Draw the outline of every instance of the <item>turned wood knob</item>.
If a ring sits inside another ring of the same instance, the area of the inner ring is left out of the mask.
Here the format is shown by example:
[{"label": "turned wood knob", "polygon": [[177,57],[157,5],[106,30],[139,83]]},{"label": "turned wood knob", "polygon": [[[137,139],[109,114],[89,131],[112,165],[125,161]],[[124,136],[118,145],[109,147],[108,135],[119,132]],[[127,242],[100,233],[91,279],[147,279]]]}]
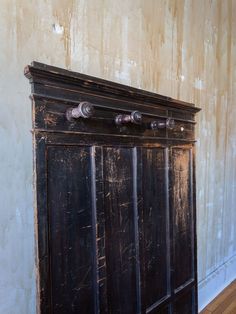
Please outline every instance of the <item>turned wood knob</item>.
[{"label": "turned wood knob", "polygon": [[142,114],[138,111],[133,111],[130,115],[124,114],[117,115],[115,119],[115,122],[118,126],[119,125],[125,124],[130,122],[136,124],[140,124],[142,121]]},{"label": "turned wood knob", "polygon": [[174,119],[168,118],[166,121],[166,128],[169,129],[173,129],[175,125],[175,123]]},{"label": "turned wood knob", "polygon": [[71,121],[73,119],[77,119],[81,117],[84,118],[89,118],[93,116],[94,112],[94,108],[92,104],[88,102],[82,102],[77,106],[79,107],[73,108],[69,108],[66,113],[67,120]]},{"label": "turned wood knob", "polygon": [[165,120],[167,121],[157,121],[155,120],[151,122],[150,126],[152,130],[155,130],[163,128],[172,129],[174,128],[175,124],[175,123],[174,119],[169,118],[167,119]]}]

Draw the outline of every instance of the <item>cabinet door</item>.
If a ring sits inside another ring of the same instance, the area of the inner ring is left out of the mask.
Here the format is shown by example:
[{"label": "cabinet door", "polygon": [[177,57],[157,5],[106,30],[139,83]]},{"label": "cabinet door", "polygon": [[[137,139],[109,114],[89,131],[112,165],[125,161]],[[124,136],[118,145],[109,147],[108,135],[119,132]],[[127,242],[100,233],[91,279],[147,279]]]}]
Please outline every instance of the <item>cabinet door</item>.
[{"label": "cabinet door", "polygon": [[103,161],[105,224],[106,252],[107,294],[109,313],[131,314],[140,313],[169,313],[169,304],[171,300],[170,277],[170,245],[168,195],[168,149],[161,147],[113,147],[103,147]]},{"label": "cabinet door", "polygon": [[[172,148],[169,158],[169,149],[164,147],[134,147],[134,145],[90,145],[77,142],[69,144],[66,136],[60,138],[60,146],[48,138],[49,145],[44,143],[44,137],[37,139],[37,154],[36,158],[38,203],[37,212],[40,286],[41,292],[41,312],[62,314],[77,313],[85,314],[90,313],[134,314],[143,313],[178,313],[183,299],[187,307],[192,307],[196,299],[193,293],[186,294],[185,289],[190,290],[194,285],[192,191],[191,187],[192,173],[192,157],[190,149]],[[185,293],[184,299],[178,294]]]},{"label": "cabinet door", "polygon": [[130,146],[113,146],[107,147],[79,144],[67,145],[65,136],[61,145],[54,144],[44,145],[45,138],[41,138],[38,142],[36,163],[38,171],[37,182],[38,196],[38,210],[37,214],[39,253],[40,258],[39,265],[41,295],[41,313],[55,313],[60,314],[79,313],[83,314],[112,313],[140,313],[141,304],[140,291],[139,250],[137,192],[137,149]]},{"label": "cabinet door", "polygon": [[50,302],[51,306],[49,313],[95,313],[97,306],[96,292],[97,282],[97,267],[96,263],[95,222],[96,213],[93,203],[93,195],[92,152],[92,148],[85,146],[56,146],[48,146],[46,153],[47,159],[47,199],[49,264],[48,264],[50,288],[47,298],[51,298]]}]

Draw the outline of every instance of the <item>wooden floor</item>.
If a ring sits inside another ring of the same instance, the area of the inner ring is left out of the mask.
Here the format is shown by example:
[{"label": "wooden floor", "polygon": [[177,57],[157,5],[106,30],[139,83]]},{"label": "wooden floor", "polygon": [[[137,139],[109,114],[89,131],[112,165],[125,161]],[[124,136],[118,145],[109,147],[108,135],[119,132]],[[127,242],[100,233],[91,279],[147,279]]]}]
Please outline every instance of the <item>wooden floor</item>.
[{"label": "wooden floor", "polygon": [[216,297],[200,314],[208,314],[212,313],[217,314],[236,314],[236,280],[235,280]]}]

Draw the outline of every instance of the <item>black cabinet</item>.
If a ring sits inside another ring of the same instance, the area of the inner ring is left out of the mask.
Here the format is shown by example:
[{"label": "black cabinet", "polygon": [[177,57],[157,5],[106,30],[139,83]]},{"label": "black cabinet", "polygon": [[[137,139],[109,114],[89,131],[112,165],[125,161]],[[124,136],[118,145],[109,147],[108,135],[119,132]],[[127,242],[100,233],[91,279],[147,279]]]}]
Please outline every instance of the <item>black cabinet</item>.
[{"label": "black cabinet", "polygon": [[24,70],[32,86],[32,96],[35,190],[35,219],[38,291],[37,304],[39,313],[67,314],[74,313],[84,314],[95,313],[127,314],[150,313],[197,313],[196,211],[195,206],[194,140],[195,114],[200,110],[192,105],[159,95],[34,62]]}]

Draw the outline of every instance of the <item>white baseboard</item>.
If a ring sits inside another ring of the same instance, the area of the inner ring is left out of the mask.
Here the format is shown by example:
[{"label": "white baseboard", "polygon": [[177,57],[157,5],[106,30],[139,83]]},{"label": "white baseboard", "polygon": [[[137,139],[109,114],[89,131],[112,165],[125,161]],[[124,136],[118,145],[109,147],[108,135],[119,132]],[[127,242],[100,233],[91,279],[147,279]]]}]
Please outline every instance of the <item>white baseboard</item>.
[{"label": "white baseboard", "polygon": [[205,278],[201,281],[199,282],[198,287],[198,295],[199,311],[200,311],[208,304],[226,287],[234,280],[236,279],[236,255],[232,257],[222,265],[218,267],[215,271],[210,274]]}]

